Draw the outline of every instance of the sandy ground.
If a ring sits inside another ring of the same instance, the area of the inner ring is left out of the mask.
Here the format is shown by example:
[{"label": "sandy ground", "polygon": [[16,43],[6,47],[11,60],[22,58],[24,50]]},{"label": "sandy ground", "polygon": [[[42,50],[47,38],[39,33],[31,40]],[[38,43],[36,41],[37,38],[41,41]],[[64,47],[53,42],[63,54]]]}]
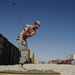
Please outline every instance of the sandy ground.
[{"label": "sandy ground", "polygon": [[[24,67],[25,68],[29,70],[34,70],[32,69],[41,70],[53,70],[62,74],[63,75],[75,75],[75,65],[65,65],[51,64],[25,64]],[[7,70],[17,70],[18,66],[19,65],[11,65],[3,66],[5,65],[0,65],[0,71]]]}]

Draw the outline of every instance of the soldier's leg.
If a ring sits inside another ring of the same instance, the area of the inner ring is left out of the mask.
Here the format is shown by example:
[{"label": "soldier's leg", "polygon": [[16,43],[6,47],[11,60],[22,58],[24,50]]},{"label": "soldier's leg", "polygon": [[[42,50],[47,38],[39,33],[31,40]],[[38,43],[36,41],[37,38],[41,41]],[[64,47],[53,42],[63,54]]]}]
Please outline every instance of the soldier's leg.
[{"label": "soldier's leg", "polygon": [[26,50],[28,49],[27,46],[24,41],[22,37],[22,36],[21,34],[18,40],[17,39],[18,45],[18,47],[21,54],[20,55],[19,67],[18,67],[17,71],[29,71],[27,70],[23,67],[24,62],[26,61],[27,51]]},{"label": "soldier's leg", "polygon": [[27,46],[26,46],[23,44],[19,44],[20,49],[19,47],[20,51],[21,54],[19,63],[22,63],[23,64],[27,62],[28,60],[28,56],[29,52]]}]

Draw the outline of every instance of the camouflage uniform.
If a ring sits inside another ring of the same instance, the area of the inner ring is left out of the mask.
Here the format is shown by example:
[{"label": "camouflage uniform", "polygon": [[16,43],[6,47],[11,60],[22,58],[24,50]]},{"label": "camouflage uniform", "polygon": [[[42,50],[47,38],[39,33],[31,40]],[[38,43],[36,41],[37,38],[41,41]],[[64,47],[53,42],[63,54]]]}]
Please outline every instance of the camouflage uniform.
[{"label": "camouflage uniform", "polygon": [[[26,39],[28,38],[22,36],[22,31],[18,36],[17,38],[18,46],[19,49],[21,54],[20,56],[20,60],[19,63],[24,64],[26,61],[27,63],[29,50],[28,48]],[[35,30],[31,29],[31,25],[26,25],[27,29],[28,27],[28,32],[30,33],[34,31]]]},{"label": "camouflage uniform", "polygon": [[19,63],[24,64],[26,61],[27,63],[28,57],[28,50],[29,50],[27,45],[26,38],[23,37],[22,34],[19,34],[17,39],[19,51],[20,51],[20,59]]}]

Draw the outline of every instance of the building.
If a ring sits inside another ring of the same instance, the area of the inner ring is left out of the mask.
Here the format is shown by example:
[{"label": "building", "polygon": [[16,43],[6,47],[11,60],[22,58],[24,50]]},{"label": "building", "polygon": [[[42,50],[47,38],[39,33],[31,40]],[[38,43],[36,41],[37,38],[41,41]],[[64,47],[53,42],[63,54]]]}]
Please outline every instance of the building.
[{"label": "building", "polygon": [[34,53],[32,52],[30,52],[30,63],[34,63]]},{"label": "building", "polygon": [[71,54],[73,55],[66,56],[66,60],[68,60],[68,63],[71,64],[75,64],[75,54]]},{"label": "building", "polygon": [[66,60],[75,60],[75,54],[71,54],[73,55],[66,56]]},{"label": "building", "polygon": [[34,60],[34,64],[38,64],[38,60]]}]

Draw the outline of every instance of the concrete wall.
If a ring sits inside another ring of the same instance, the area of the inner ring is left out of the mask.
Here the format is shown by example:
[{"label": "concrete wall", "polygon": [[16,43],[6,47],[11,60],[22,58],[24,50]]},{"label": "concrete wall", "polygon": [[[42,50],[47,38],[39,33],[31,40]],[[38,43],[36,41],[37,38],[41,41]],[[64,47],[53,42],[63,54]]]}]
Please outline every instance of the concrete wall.
[{"label": "concrete wall", "polygon": [[34,53],[32,52],[30,52],[30,63],[34,63]]}]

